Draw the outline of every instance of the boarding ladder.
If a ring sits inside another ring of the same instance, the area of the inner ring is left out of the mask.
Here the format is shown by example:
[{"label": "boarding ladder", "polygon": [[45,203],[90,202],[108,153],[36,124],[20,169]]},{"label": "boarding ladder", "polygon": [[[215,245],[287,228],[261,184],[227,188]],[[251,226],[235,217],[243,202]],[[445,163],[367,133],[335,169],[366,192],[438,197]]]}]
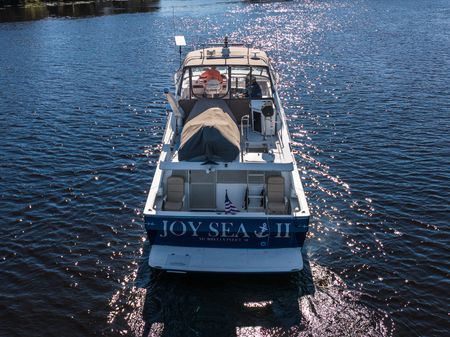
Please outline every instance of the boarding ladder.
[{"label": "boarding ladder", "polygon": [[264,211],[265,183],[265,172],[247,172],[247,191],[246,196],[247,194],[247,211]]}]

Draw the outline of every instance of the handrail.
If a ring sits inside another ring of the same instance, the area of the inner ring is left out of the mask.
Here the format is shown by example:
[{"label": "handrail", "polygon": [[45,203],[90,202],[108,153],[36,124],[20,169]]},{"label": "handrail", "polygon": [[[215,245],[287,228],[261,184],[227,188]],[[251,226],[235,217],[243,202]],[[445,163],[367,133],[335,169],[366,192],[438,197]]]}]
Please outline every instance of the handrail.
[{"label": "handrail", "polygon": [[285,145],[285,143],[284,145],[283,136],[283,132],[287,132],[289,130],[285,121],[286,117],[284,113],[284,109],[282,108],[278,92],[275,92],[274,97],[275,106],[278,112],[278,117],[279,117],[276,122],[277,123],[282,124],[280,125],[282,126],[277,128],[278,137],[280,141],[280,145],[283,150]]},{"label": "handrail", "polygon": [[[205,51],[205,48],[201,48],[203,49],[199,49],[191,51],[188,55],[191,53],[199,52],[200,50],[200,55],[196,55],[186,56],[186,57],[183,62],[183,66],[189,62],[196,59],[204,61],[210,59]],[[265,63],[266,66],[270,66],[270,59],[268,56],[266,57],[260,55],[259,54],[258,59]],[[248,49],[246,55],[239,55],[241,56],[248,61],[249,63],[251,58],[249,54],[250,52],[250,48],[246,46],[242,46]],[[214,59],[218,60],[222,59],[226,60],[232,58],[233,55],[230,55],[230,57],[221,57],[221,54],[219,54],[214,57]],[[231,45],[232,47],[235,45]]]},{"label": "handrail", "polygon": [[[224,43],[222,42],[214,42],[210,43],[204,43],[203,46],[206,47],[210,46],[213,47],[223,47],[224,45]],[[228,47],[247,47],[247,44],[243,43],[229,43],[228,41]]]},{"label": "handrail", "polygon": [[250,122],[250,116],[247,114],[248,115],[244,115],[241,119],[241,136],[244,136],[243,128],[244,120],[246,123],[246,140],[248,140],[249,124],[250,126],[249,120]]},{"label": "handrail", "polygon": [[[241,119],[241,136],[243,139],[244,135],[244,121],[246,125],[245,139],[243,143],[241,139],[241,143],[245,144],[245,150],[246,152],[247,150],[247,143],[249,130],[250,122],[249,124],[250,118],[250,116],[248,115],[244,115]],[[241,160],[243,163],[244,159],[244,151],[242,148],[241,150]]]}]

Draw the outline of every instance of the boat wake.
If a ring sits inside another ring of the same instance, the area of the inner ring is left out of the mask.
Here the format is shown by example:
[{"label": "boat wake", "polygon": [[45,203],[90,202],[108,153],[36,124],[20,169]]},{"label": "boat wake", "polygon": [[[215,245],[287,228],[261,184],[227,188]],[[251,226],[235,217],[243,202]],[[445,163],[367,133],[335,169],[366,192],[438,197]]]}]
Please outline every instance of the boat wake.
[{"label": "boat wake", "polygon": [[352,289],[334,272],[313,262],[309,264],[305,256],[305,267],[303,271],[289,275],[246,275],[176,274],[151,272],[144,258],[134,281],[113,296],[109,321],[121,334],[150,337],[169,336],[349,336],[392,336],[393,323],[386,313],[368,306],[365,300],[366,294]]},{"label": "boat wake", "polygon": [[368,307],[364,300],[367,295],[361,292],[350,289],[342,279],[337,274],[326,268],[316,264],[312,264],[311,267],[314,278],[315,291],[314,295],[304,296],[299,299],[300,310],[304,327],[304,331],[298,331],[300,336],[391,336],[391,334],[393,324],[387,313]]}]

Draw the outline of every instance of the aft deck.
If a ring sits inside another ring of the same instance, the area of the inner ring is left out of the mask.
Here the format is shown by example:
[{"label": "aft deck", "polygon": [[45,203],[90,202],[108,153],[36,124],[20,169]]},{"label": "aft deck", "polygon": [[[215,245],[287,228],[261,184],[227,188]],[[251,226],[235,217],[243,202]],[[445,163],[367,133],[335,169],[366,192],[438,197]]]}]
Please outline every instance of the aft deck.
[{"label": "aft deck", "polygon": [[[270,171],[274,170],[285,171],[291,171],[293,168],[292,161],[292,157],[289,150],[285,148],[281,141],[275,136],[267,138],[256,132],[250,131],[246,136],[242,136],[241,141],[241,151],[238,157],[234,161],[227,163],[218,163],[212,167],[218,168],[226,168],[230,170],[250,170],[248,169]],[[200,169],[205,170],[205,164],[201,162],[195,162],[179,161],[178,154],[179,138],[178,136],[173,145],[163,147],[163,151],[160,163],[160,168],[164,170],[179,169]]]},{"label": "aft deck", "polygon": [[[290,149],[287,128],[282,118],[277,118],[276,132],[267,136],[253,129],[251,119],[247,117],[247,121],[243,117],[238,125],[240,136],[240,153],[232,162],[209,162],[187,161],[180,160],[178,154],[180,144],[181,128],[177,124],[177,120],[173,112],[169,112],[168,121],[163,140],[163,145],[158,166],[151,189],[147,206],[149,212],[160,214],[164,213],[168,214],[175,213],[181,216],[186,216],[194,212],[199,216],[208,216],[212,212],[217,216],[227,215],[224,208],[226,193],[241,215],[254,216],[270,216],[273,212],[268,208],[267,191],[268,178],[277,176],[282,178],[284,203],[277,215],[304,216],[307,212],[307,206],[295,161]],[[167,180],[171,177],[180,177],[183,182],[183,200],[175,209],[164,207],[168,193]],[[278,110],[278,114],[283,114],[282,110]]]},{"label": "aft deck", "polygon": [[[246,217],[277,216],[304,216],[308,213],[307,205],[297,171],[270,171],[242,170],[227,169],[223,170],[207,167],[202,170],[189,169],[165,170],[158,170],[156,174],[160,176],[159,185],[153,184],[145,210],[154,214],[176,215],[185,218],[195,213],[196,216],[206,216],[225,217],[236,214]],[[235,208],[235,212],[226,212],[226,203],[227,197]],[[169,206],[167,202],[173,199],[178,199],[178,204]],[[174,193],[179,196],[171,197]]]}]

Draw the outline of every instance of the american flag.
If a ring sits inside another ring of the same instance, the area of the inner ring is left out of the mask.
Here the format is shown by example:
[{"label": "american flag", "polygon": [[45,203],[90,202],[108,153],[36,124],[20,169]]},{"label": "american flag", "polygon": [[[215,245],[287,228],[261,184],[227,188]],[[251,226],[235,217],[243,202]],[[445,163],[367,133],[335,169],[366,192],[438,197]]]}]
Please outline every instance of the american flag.
[{"label": "american flag", "polygon": [[230,200],[227,193],[227,189],[226,191],[225,200],[225,213],[228,214],[234,214],[238,212],[240,211],[236,208],[236,207]]}]

